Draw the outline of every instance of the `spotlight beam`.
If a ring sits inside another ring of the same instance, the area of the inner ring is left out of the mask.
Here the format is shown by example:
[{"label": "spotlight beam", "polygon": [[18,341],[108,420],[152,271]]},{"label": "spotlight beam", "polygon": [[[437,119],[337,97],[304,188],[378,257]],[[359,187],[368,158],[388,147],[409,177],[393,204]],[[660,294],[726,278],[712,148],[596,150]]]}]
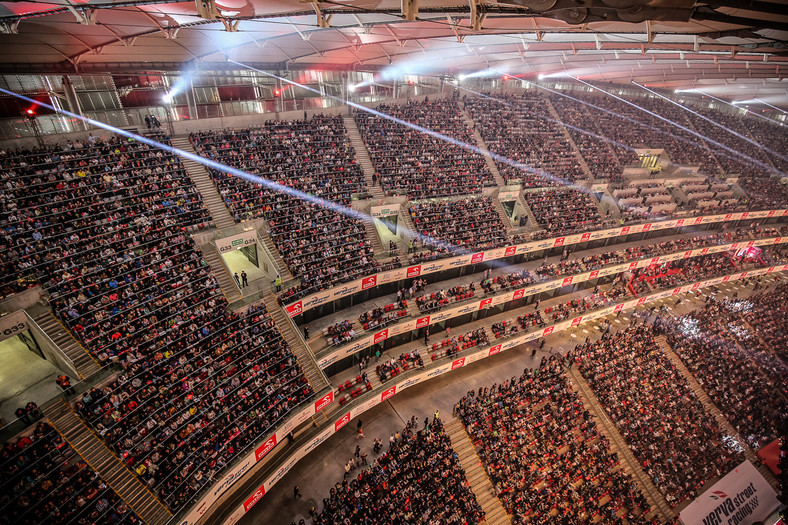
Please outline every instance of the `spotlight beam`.
[{"label": "spotlight beam", "polygon": [[782,109],[764,101],[761,99],[756,98],[752,99],[755,100],[769,107],[781,112],[781,113],[786,114],[786,111]]},{"label": "spotlight beam", "polygon": [[732,134],[738,138],[743,140],[765,151],[786,161],[788,161],[788,157],[778,153],[739,133],[681,104],[667,97],[636,82],[632,81],[633,84],[648,92],[653,94],[683,109]]},{"label": "spotlight beam", "polygon": [[[351,218],[368,222],[374,220],[371,216],[360,211],[338,204],[244,171],[201,156],[113,126],[81,115],[76,114],[30,98],[0,87],[0,92],[51,110],[59,114],[74,118],[117,135],[123,136],[162,150],[185,159],[189,159],[206,167],[238,177],[272,190],[331,210]],[[456,255],[467,255],[475,252],[405,228],[406,232],[413,238],[417,239],[424,244],[444,249]]]},{"label": "spotlight beam", "polygon": [[737,109],[746,111],[749,114],[759,117],[768,121],[774,124],[775,122],[774,120],[752,111],[720,98],[707,93],[700,91],[696,92],[700,94],[711,98],[720,102],[724,103]]},{"label": "spotlight beam", "polygon": [[759,166],[764,170],[776,173],[782,176],[786,176],[782,172],[773,167],[759,161],[720,143],[697,132],[670,120],[656,113],[641,107],[636,104],[602,89],[578,78],[576,80],[594,89],[596,89],[606,94],[656,118],[696,136],[700,139],[732,153],[732,154]]}]

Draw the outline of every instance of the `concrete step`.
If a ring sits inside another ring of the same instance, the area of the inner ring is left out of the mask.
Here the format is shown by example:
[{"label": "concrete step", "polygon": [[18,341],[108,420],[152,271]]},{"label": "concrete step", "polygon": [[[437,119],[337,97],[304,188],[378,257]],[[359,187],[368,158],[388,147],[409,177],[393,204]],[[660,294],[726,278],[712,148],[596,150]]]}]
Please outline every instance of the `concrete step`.
[{"label": "concrete step", "polygon": [[509,516],[499,499],[483,467],[474,447],[461,422],[457,419],[453,419],[448,422],[444,422],[445,430],[452,442],[452,447],[458,456],[472,490],[485,513],[486,523],[505,524],[511,524]]},{"label": "concrete step", "polygon": [[277,272],[281,277],[283,282],[292,281],[294,277],[277,249],[273,240],[267,231],[261,231],[257,235],[261,238],[273,260],[273,263]]},{"label": "concrete step", "polygon": [[173,515],[157,497],[109,449],[98,437],[70,408],[65,402],[61,401],[43,409],[44,415],[75,451],[84,459],[86,463],[102,477],[110,488],[117,493],[146,524],[155,525],[164,525]]},{"label": "concrete step", "polygon": [[263,301],[278,330],[293,352],[304,374],[307,378],[316,394],[331,387],[325,375],[318,367],[314,356],[303,339],[298,329],[277,302],[274,294],[269,292],[263,295]]},{"label": "concrete step", "polygon": [[498,186],[504,186],[505,182],[500,173],[494,160],[493,159],[485,142],[477,128],[474,121],[467,111],[463,109],[462,113],[469,128],[478,146],[482,151],[486,163],[492,175],[494,180]]},{"label": "concrete step", "polygon": [[363,171],[367,188],[373,199],[380,199],[384,198],[384,193],[379,185],[372,183],[372,177],[375,171],[374,166],[369,156],[368,150],[354,119],[349,116],[343,116],[343,120],[348,136],[355,151],[357,160],[359,165]]},{"label": "concrete step", "polygon": [[222,291],[229,303],[232,303],[241,299],[241,294],[238,287],[226,266],[223,262],[215,246],[209,243],[200,247],[206,261],[211,268],[214,275]]},{"label": "concrete step", "polygon": [[[229,228],[235,225],[235,222],[220,196],[206,168],[201,164],[189,159],[184,159],[183,164],[187,173],[194,184],[211,216],[214,223],[219,230]],[[172,138],[173,145],[178,148],[190,153],[197,154],[190,140],[185,137]]]},{"label": "concrete step", "polygon": [[99,364],[78,341],[60,322],[51,311],[43,313],[35,318],[34,320],[37,325],[73,364],[82,379],[89,377],[99,371],[101,368]]}]

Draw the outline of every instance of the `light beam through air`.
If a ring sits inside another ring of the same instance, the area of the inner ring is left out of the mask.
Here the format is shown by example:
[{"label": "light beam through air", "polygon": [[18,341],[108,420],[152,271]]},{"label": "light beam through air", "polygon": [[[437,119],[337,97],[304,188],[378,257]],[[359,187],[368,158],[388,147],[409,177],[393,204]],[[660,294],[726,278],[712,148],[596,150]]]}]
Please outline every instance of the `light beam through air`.
[{"label": "light beam through air", "polygon": [[632,83],[640,88],[661,98],[697,116],[741,139],[783,160],[788,161],[788,157],[776,152],[741,134],[681,104],[659,93],[633,81]]},{"label": "light beam through air", "polygon": [[636,104],[578,78],[576,80],[590,87],[608,95],[635,108],[684,131],[696,136],[702,140],[714,145],[758,166],[768,172],[772,172],[780,175],[785,176],[782,172],[773,167],[755,159],[734,149],[724,145],[689,128],[673,121],[656,113],[646,109]]}]

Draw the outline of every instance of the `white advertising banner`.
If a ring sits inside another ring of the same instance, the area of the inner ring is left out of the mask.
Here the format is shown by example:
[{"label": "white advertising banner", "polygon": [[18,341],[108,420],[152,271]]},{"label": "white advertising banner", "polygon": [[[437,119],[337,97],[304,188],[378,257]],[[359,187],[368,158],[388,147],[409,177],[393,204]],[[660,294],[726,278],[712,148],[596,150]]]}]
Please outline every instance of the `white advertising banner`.
[{"label": "white advertising banner", "polygon": [[680,520],[685,525],[748,525],[767,518],[779,505],[775,491],[749,461],[746,460],[716,483],[689,505],[680,514]]},{"label": "white advertising banner", "polygon": [[353,281],[331,289],[318,292],[286,306],[287,313],[292,317],[331,301],[349,295],[384,284],[417,277],[445,270],[551,248],[657,230],[746,219],[788,216],[788,209],[783,210],[766,210],[754,212],[743,212],[669,220],[588,232],[538,241],[461,256],[423,263],[381,273]]},{"label": "white advertising banner", "polygon": [[227,253],[237,249],[257,243],[257,234],[255,230],[249,230],[236,235],[216,240],[215,243],[220,254]]}]

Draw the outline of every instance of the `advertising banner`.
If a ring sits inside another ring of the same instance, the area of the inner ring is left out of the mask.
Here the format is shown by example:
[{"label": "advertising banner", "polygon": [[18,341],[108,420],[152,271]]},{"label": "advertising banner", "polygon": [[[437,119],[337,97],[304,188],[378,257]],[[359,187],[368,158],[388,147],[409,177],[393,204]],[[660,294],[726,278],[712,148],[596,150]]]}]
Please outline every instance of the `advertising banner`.
[{"label": "advertising banner", "polygon": [[374,218],[378,218],[396,215],[398,215],[400,210],[400,203],[391,204],[380,206],[372,206],[370,215]]},{"label": "advertising banner", "polygon": [[680,513],[679,518],[684,525],[747,525],[766,519],[779,505],[775,491],[749,461],[746,460],[716,483],[689,505]]}]

